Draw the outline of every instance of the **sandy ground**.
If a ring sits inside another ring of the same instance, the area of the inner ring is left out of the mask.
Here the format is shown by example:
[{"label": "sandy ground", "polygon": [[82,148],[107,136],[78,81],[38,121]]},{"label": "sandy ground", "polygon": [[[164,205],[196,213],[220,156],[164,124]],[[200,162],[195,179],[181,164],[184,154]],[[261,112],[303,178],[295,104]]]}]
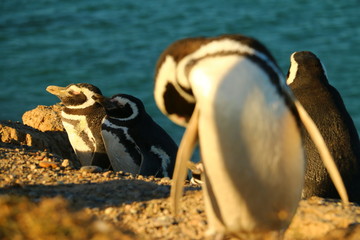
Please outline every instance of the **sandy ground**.
[{"label": "sandy ground", "polygon": [[[178,239],[205,239],[207,224],[201,188],[187,183],[185,195],[182,199],[182,210],[180,215],[176,218],[171,215],[168,196],[169,196],[171,180],[131,175],[126,173],[108,171],[92,168],[78,170],[72,167],[70,162],[48,153],[40,151],[35,151],[30,148],[0,143],[0,239]],[[360,208],[354,204],[345,209],[339,201],[328,199],[312,198],[300,201],[297,213],[290,227],[285,234],[285,239],[360,239]]]}]

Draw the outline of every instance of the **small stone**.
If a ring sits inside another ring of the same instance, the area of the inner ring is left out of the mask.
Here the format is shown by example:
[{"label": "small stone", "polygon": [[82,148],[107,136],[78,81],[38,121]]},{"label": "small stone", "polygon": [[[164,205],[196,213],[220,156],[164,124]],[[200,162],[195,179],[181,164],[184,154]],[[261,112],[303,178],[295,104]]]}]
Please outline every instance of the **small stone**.
[{"label": "small stone", "polygon": [[70,166],[70,162],[69,159],[64,159],[62,163],[61,164],[62,167],[69,167]]},{"label": "small stone", "polygon": [[111,207],[109,207],[105,209],[104,213],[107,215],[111,214],[111,212],[115,209]]},{"label": "small stone", "polygon": [[104,172],[103,175],[105,177],[109,177],[114,173],[111,171],[106,171],[108,172]]},{"label": "small stone", "polygon": [[44,152],[40,152],[40,156],[46,157],[47,156],[47,152],[43,151]]},{"label": "small stone", "polygon": [[102,168],[101,168],[97,166],[83,166],[80,168],[80,172],[93,173],[98,173],[102,172]]},{"label": "small stone", "polygon": [[132,214],[137,214],[138,212],[138,210],[134,208],[132,208],[128,211]]},{"label": "small stone", "polygon": [[43,160],[44,158],[44,156],[37,156],[33,158],[36,160]]},{"label": "small stone", "polygon": [[59,166],[59,164],[55,162],[43,161],[42,160],[39,164],[40,167],[47,168],[58,168]]},{"label": "small stone", "polygon": [[172,225],[174,223],[174,219],[172,217],[168,216],[160,216],[162,217],[158,217],[153,220],[153,223],[154,227],[164,227]]},{"label": "small stone", "polygon": [[31,164],[33,165],[30,165],[30,170],[35,170],[36,169],[36,165],[35,164]]},{"label": "small stone", "polygon": [[165,181],[170,181],[172,179],[169,177],[165,177],[161,179]]},{"label": "small stone", "polygon": [[110,224],[109,224],[104,221],[99,220],[95,222],[94,225],[95,229],[100,232],[105,233],[107,233],[111,231],[111,229]]}]

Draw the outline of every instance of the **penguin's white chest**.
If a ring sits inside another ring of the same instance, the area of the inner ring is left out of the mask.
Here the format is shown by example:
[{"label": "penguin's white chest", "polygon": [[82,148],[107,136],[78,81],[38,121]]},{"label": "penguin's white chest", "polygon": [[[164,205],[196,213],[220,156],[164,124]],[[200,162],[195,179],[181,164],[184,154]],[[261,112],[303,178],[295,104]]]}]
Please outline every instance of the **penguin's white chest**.
[{"label": "penguin's white chest", "polygon": [[202,158],[205,169],[205,200],[207,213],[209,220],[210,231],[219,232],[221,227],[230,232],[251,231],[277,229],[288,224],[295,212],[301,194],[304,164],[300,135],[294,118],[268,78],[265,72],[259,71],[258,67],[249,60],[236,56],[222,57],[222,64],[229,67],[218,70],[216,59],[202,60],[190,74],[190,78],[194,80],[194,93],[199,109],[199,139]]},{"label": "penguin's white chest", "polygon": [[[107,130],[102,129],[102,136],[106,150],[108,156],[111,162],[112,168],[113,166],[114,171],[123,171],[135,174],[139,173],[140,166],[135,163],[135,161],[131,155],[128,147],[136,147],[134,140],[129,135],[127,129],[123,127],[117,126],[107,121],[103,121],[103,123],[117,131],[117,133]],[[126,146],[125,143],[130,142],[135,146]],[[141,155],[140,151],[141,150],[137,149],[139,154]]]},{"label": "penguin's white chest", "polygon": [[87,123],[86,116],[76,115],[70,115],[62,112],[63,121],[63,125],[68,135],[69,140],[75,152],[83,166],[91,165],[93,153],[96,151],[96,144],[94,136]]}]

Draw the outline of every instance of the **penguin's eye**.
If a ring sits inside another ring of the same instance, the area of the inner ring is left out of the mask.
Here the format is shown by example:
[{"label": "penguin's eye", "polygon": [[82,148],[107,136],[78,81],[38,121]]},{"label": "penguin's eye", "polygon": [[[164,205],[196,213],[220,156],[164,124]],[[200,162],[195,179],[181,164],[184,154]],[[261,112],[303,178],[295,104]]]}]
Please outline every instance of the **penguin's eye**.
[{"label": "penguin's eye", "polygon": [[113,106],[120,107],[122,107],[122,104],[117,101],[113,99],[111,99],[110,102],[111,102]]},{"label": "penguin's eye", "polygon": [[120,108],[124,108],[129,104],[125,103],[117,102],[117,106]]},{"label": "penguin's eye", "polygon": [[69,94],[74,95],[78,95],[81,93],[78,91],[71,90],[70,89]]}]

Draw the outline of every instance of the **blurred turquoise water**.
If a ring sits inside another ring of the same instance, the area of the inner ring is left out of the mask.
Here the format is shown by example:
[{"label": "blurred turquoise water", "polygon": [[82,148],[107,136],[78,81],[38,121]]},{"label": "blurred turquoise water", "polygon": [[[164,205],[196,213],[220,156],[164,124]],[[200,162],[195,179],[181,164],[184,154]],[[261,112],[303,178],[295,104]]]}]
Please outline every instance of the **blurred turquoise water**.
[{"label": "blurred turquoise water", "polygon": [[357,0],[340,1],[332,0],[324,1],[248,0],[242,1],[230,0],[220,1],[210,0],[206,1],[174,0],[161,1],[105,0],[99,1],[91,0],[67,1],[43,0],[31,1],[19,0],[1,0],[0,5],[0,52],[2,57],[0,61],[0,119],[21,120],[22,113],[39,105],[51,105],[59,101],[45,91],[46,85],[65,85],[78,82],[86,82],[98,86],[106,96],[122,92],[135,95],[143,100],[149,113],[178,141],[182,133],[182,129],[176,126],[160,113],[155,104],[152,93],[154,68],[159,55],[169,44],[178,39],[186,37],[219,35],[225,33],[239,33],[257,38],[268,47],[286,75],[289,64],[289,57],[293,51],[310,50],[317,54],[326,66],[330,82],[340,91],[345,103],[357,126],[360,130],[360,13],[360,4]]}]

